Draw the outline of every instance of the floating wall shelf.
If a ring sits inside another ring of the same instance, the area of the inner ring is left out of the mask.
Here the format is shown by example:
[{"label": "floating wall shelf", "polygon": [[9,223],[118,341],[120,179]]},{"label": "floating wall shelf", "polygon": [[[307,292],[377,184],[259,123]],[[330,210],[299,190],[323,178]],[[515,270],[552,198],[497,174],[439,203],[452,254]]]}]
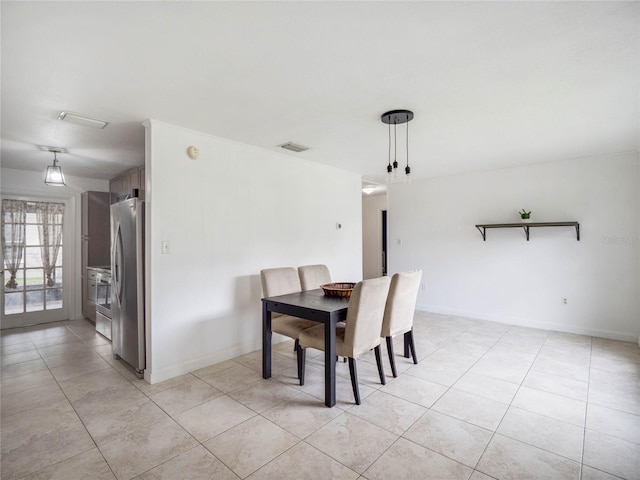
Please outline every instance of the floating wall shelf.
[{"label": "floating wall shelf", "polygon": [[484,241],[486,241],[486,229],[497,228],[523,228],[526,236],[526,240],[529,241],[529,232],[531,227],[562,227],[564,226],[575,227],[578,242],[580,239],[580,229],[579,222],[575,221],[571,221],[569,222],[542,222],[520,223],[483,224],[475,225],[482,235]]}]

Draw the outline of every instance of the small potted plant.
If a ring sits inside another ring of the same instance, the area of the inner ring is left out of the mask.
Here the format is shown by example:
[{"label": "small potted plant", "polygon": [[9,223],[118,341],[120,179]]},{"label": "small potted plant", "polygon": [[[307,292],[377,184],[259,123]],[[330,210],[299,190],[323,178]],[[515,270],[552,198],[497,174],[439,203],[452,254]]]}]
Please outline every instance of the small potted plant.
[{"label": "small potted plant", "polygon": [[528,212],[524,209],[522,209],[519,213],[523,222],[525,223],[529,223],[531,220],[530,218],[531,212],[532,211],[528,211]]}]

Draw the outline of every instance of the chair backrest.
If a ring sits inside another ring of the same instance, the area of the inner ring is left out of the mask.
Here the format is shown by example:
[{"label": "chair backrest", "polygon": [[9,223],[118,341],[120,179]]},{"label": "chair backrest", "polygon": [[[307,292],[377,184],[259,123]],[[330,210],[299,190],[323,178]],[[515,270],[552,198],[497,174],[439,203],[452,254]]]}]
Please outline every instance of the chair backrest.
[{"label": "chair backrest", "polygon": [[319,288],[323,284],[331,283],[331,276],[328,267],[325,265],[320,264],[316,265],[307,265],[298,267],[298,272],[302,290],[305,291]]},{"label": "chair backrest", "polygon": [[297,271],[294,267],[283,267],[281,268],[264,269],[260,271],[261,275],[262,288],[264,297],[269,297],[287,294],[301,291],[300,283]]},{"label": "chair backrest", "polygon": [[422,276],[422,270],[417,271],[397,273],[393,275],[386,304],[383,322],[381,332],[382,337],[392,336],[401,333],[407,332],[412,328],[419,287]]},{"label": "chair backrest", "polygon": [[380,333],[390,282],[389,276],[360,281],[355,285],[350,298],[346,321],[345,340],[349,357],[354,357],[375,347],[380,343]]}]

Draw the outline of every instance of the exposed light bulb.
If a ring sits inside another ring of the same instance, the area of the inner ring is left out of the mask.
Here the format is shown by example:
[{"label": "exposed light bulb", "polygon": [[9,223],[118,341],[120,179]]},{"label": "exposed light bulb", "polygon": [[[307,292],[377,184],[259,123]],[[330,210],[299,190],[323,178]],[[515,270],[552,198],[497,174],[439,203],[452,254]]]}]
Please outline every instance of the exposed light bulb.
[{"label": "exposed light bulb", "polygon": [[45,184],[52,186],[66,186],[65,179],[61,168],[57,164],[56,151],[52,150],[54,155],[53,165],[47,167],[45,178]]}]

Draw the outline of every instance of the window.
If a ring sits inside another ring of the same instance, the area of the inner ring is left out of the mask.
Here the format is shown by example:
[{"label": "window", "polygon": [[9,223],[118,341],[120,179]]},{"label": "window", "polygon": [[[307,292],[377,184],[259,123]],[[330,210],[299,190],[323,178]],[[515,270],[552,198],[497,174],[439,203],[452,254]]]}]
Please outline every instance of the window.
[{"label": "window", "polygon": [[63,308],[62,263],[63,254],[62,233],[64,214],[64,204],[58,203],[2,199],[2,248],[5,268],[9,277],[4,286],[4,301],[3,310],[5,315],[17,314],[58,309]]}]

